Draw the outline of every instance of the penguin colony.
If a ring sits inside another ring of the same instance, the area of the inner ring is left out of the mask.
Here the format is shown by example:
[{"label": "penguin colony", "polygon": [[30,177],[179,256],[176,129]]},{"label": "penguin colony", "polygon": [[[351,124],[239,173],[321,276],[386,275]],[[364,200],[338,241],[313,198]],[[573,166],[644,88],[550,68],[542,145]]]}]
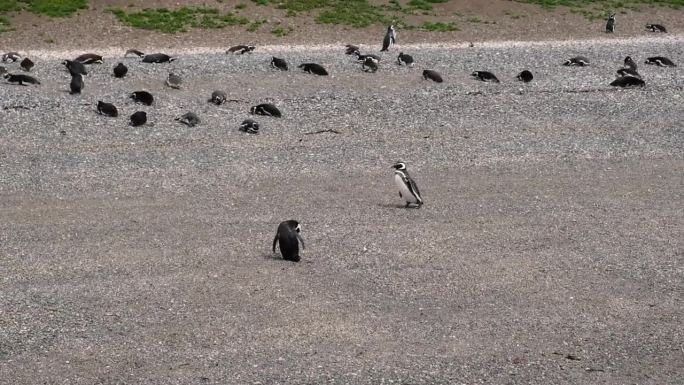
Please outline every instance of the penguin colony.
[{"label": "penguin colony", "polygon": [[[301,224],[295,220],[287,220],[278,225],[272,248],[275,254],[277,244],[284,260],[296,262],[300,262],[299,245],[304,249],[304,242],[301,235]],[[407,166],[403,161],[393,164],[395,185],[406,208],[413,207],[420,208],[424,203],[417,184],[409,174]],[[103,56],[91,53],[86,53],[72,60],[64,60],[62,63],[72,77],[69,87],[69,94],[80,94],[85,86],[84,76],[88,75],[87,65],[104,63]],[[624,67],[617,70],[617,78],[609,85],[620,87],[640,87],[645,85],[636,62],[628,55],[624,60]],[[363,71],[368,72],[378,71],[382,57],[374,54],[362,54],[358,45],[347,44],[345,48],[345,55],[353,55]],[[175,57],[162,53],[147,54],[135,49],[129,49],[123,57],[139,57],[143,63],[169,63],[175,61]],[[5,67],[0,67],[0,73],[9,83],[41,85],[39,80],[26,74],[16,73],[9,73]],[[282,117],[282,113],[273,103],[263,103],[250,107],[251,114],[278,118]],[[8,63],[20,62],[21,69],[29,73],[36,64],[30,59],[22,57],[18,52],[8,52],[2,56],[2,61]],[[118,117],[119,113],[115,104],[97,100],[96,111],[101,115],[114,118]],[[143,90],[131,92],[130,97],[134,102],[149,106],[154,104],[153,94]],[[396,43],[396,29],[390,24],[383,38],[381,52],[390,50]],[[313,75],[328,76],[328,71],[319,63],[301,63],[298,68]],[[644,64],[662,67],[676,67],[676,64],[666,57],[658,56],[646,58]],[[478,70],[470,73],[474,79],[485,82],[500,83],[499,79],[490,71]],[[190,127],[195,127],[201,123],[199,116],[193,112],[188,112],[174,119]],[[239,131],[252,134],[258,134],[260,125],[252,119],[246,119],[238,127]],[[135,111],[129,118],[129,125],[135,127],[147,124],[147,113],[143,111]],[[583,56],[576,56],[565,60],[563,66],[582,67],[590,66],[590,60]],[[252,53],[256,47],[247,45],[238,45],[227,49],[226,54],[242,55]],[[422,74],[423,79],[439,83],[445,82],[442,75],[433,69],[423,69]],[[184,80],[177,74],[170,73],[164,83],[172,89],[181,89]],[[271,57],[270,68],[280,71],[289,71],[289,66],[285,58]],[[415,63],[413,56],[400,51],[396,59],[396,65],[413,67]],[[218,90],[212,93],[208,102],[219,106],[228,100],[225,92]],[[114,78],[125,78],[129,69],[120,61],[112,70]],[[524,70],[515,77],[518,81],[529,83],[535,78],[530,70]],[[615,13],[607,18],[606,33],[615,32]],[[666,28],[659,24],[647,24],[646,29],[653,32],[666,33]]]}]

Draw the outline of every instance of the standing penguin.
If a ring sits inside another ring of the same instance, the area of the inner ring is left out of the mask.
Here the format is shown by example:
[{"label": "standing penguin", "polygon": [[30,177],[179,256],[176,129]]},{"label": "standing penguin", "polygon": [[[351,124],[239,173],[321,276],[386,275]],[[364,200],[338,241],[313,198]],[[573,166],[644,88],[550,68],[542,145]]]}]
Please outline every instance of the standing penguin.
[{"label": "standing penguin", "polygon": [[74,73],[71,80],[70,87],[70,94],[74,95],[75,94],[80,94],[82,89],[83,89],[84,85],[83,75],[79,73]]},{"label": "standing penguin", "polygon": [[274,254],[275,252],[276,243],[278,243],[283,259],[289,261],[298,262],[300,261],[299,250],[299,243],[301,242],[303,250],[305,247],[303,239],[300,234],[301,230],[301,225],[295,220],[288,220],[279,224],[276,235],[273,241],[273,245],[272,249]]},{"label": "standing penguin", "polygon": [[613,33],[615,30],[615,18],[616,14],[613,13],[608,17],[606,25],[606,33]]},{"label": "standing penguin", "polygon": [[393,26],[394,25],[390,25],[387,30],[387,31],[383,40],[383,45],[381,51],[388,51],[389,48],[396,43],[396,32]]},{"label": "standing penguin", "polygon": [[412,204],[416,204],[418,209],[424,204],[415,181],[409,176],[405,163],[399,162],[392,166],[395,170],[394,182],[399,190],[399,196],[405,200],[407,209]]}]

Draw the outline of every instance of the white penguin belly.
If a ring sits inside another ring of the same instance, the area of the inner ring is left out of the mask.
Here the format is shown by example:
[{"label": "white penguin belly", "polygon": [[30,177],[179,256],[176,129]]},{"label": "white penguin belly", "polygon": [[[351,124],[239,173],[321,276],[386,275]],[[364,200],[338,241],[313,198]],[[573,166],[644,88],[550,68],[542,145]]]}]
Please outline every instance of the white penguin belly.
[{"label": "white penguin belly", "polygon": [[411,192],[408,187],[404,182],[402,177],[398,174],[395,174],[395,183],[399,190],[404,200],[409,203],[418,203],[417,199],[414,196]]}]

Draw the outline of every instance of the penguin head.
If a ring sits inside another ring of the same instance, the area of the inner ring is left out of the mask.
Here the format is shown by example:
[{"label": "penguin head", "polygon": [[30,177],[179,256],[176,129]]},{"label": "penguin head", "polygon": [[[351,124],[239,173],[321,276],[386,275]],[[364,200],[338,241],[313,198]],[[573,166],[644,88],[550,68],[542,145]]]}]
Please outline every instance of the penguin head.
[{"label": "penguin head", "polygon": [[8,79],[10,78],[11,74],[9,73],[4,73],[3,76],[3,78]]},{"label": "penguin head", "polygon": [[286,222],[288,226],[291,229],[296,232],[299,233],[301,232],[301,226],[298,221],[294,220],[288,220]]},{"label": "penguin head", "polygon": [[255,114],[257,109],[257,106],[252,106],[250,109],[250,113],[253,114]]},{"label": "penguin head", "polygon": [[69,67],[70,66],[71,60],[64,60],[61,64],[65,66],[65,67]]},{"label": "penguin head", "polygon": [[405,163],[401,162],[398,162],[392,166],[394,169],[399,170],[406,170],[406,167]]}]

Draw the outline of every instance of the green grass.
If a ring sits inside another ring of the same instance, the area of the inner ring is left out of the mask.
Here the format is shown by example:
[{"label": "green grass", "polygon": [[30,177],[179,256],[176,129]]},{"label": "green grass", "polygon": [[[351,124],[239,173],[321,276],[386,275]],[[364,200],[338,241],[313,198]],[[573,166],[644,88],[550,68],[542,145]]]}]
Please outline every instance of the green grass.
[{"label": "green grass", "polygon": [[215,8],[201,7],[184,7],[174,10],[169,10],[165,8],[144,9],[140,11],[127,12],[119,8],[109,10],[116,16],[118,20],[124,24],[135,28],[158,31],[165,33],[172,33],[185,32],[190,28],[216,29],[234,25],[244,25],[249,23],[248,18],[236,16],[231,13],[221,14],[219,10]]},{"label": "green grass", "polygon": [[45,15],[51,17],[68,17],[80,10],[88,8],[88,0],[32,0],[28,2],[28,9],[32,12]]},{"label": "green grass", "polygon": [[421,28],[428,31],[438,32],[442,32],[459,31],[459,29],[456,24],[452,22],[448,23],[438,22],[424,22]]},{"label": "green grass", "polygon": [[0,16],[0,33],[13,30],[14,29],[10,26],[10,22],[8,18],[4,16]]},{"label": "green grass", "polygon": [[278,26],[271,30],[271,32],[272,34],[278,37],[283,37],[289,35],[290,32],[292,32],[292,28],[289,27],[285,28],[281,26]]},{"label": "green grass", "polygon": [[375,6],[371,4],[366,0],[341,0],[336,2],[331,9],[324,10],[316,17],[315,22],[322,24],[334,24],[345,25],[357,28],[364,28],[376,23],[389,24],[392,22],[392,18],[384,13],[381,7]]},{"label": "green grass", "polygon": [[684,0],[515,0],[519,2],[536,4],[544,8],[552,10],[560,6],[569,8],[571,13],[579,14],[590,20],[603,19],[610,13],[622,9],[639,10],[640,5],[666,6],[674,9],[678,9],[684,6]]},{"label": "green grass", "polygon": [[250,32],[254,32],[258,31],[261,26],[267,22],[265,19],[261,19],[263,20],[256,20],[251,22],[247,27],[247,31]]}]

